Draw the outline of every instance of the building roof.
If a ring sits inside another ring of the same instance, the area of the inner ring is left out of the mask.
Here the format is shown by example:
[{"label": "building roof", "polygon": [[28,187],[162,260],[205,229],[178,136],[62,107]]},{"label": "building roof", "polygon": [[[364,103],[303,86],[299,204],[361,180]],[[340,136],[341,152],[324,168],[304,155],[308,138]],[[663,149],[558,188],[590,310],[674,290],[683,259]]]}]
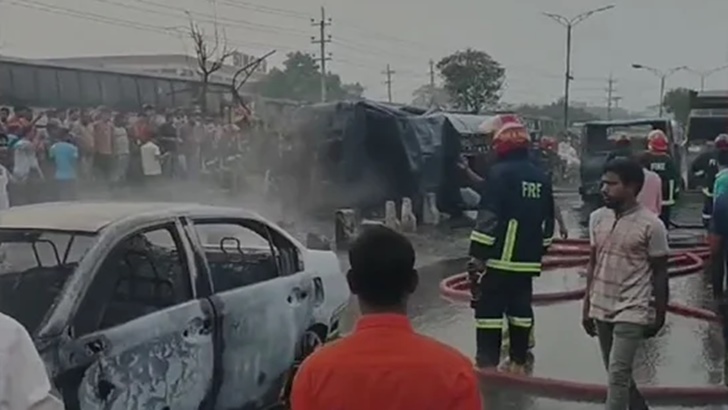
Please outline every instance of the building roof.
[{"label": "building roof", "polygon": [[[108,68],[86,64],[45,60],[37,60],[12,57],[0,55],[0,63],[6,63],[23,65],[44,68],[72,70],[87,71],[87,72],[117,74],[122,75],[128,75],[138,77],[151,78],[169,80],[191,82],[198,82],[200,79],[169,75],[158,73],[152,73],[139,70],[128,69]],[[222,82],[211,80],[210,84],[230,86],[228,82]]]},{"label": "building roof", "polygon": [[[168,64],[177,64],[196,68],[198,63],[196,57],[184,54],[142,54],[138,55],[113,55],[87,56],[47,59],[43,60],[51,63],[70,64],[76,64],[99,67],[130,65],[128,66],[141,65]],[[232,75],[241,68],[231,64],[224,64],[219,71],[224,72]],[[254,58],[253,55],[248,57]],[[231,62],[230,58],[227,62]]]},{"label": "building roof", "polygon": [[95,233],[100,231],[106,226],[130,217],[143,215],[150,216],[159,215],[160,219],[171,215],[188,214],[198,214],[228,216],[235,215],[253,219],[262,220],[257,214],[237,208],[229,208],[187,203],[129,202],[61,202],[59,203],[49,203],[15,207],[0,211],[0,229],[16,229],[61,231]]},{"label": "building roof", "polygon": [[86,64],[102,66],[109,64],[150,64],[164,62],[178,62],[187,63],[196,61],[193,57],[183,54],[144,54],[142,55],[113,55],[87,56],[60,58],[46,59],[44,61],[59,63]]}]

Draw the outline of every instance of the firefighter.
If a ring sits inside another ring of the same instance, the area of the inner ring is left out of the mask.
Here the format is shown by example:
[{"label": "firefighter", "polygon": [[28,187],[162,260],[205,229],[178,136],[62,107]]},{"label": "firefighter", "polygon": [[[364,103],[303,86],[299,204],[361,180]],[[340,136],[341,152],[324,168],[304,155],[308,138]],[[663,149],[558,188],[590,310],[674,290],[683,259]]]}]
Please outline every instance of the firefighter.
[{"label": "firefighter", "polygon": [[712,149],[700,155],[693,163],[693,174],[697,177],[703,177],[703,186],[702,190],[703,196],[703,205],[702,216],[703,224],[706,229],[709,227],[713,210],[713,190],[716,177],[719,171],[719,167],[717,162],[717,158],[720,152],[728,151],[728,134],[719,134],[714,141],[714,145]]},{"label": "firefighter", "polygon": [[504,323],[503,316],[507,317],[510,335],[509,358],[509,370],[523,374],[528,357],[529,339],[533,327],[532,292],[533,277],[540,276],[541,259],[552,239],[554,228],[554,201],[551,182],[548,176],[530,160],[528,151],[530,140],[527,130],[517,117],[512,115],[500,115],[485,121],[481,126],[481,131],[487,135],[493,135],[492,147],[498,159],[489,171],[483,191],[476,227],[471,234],[468,269],[476,320],[477,362],[480,367],[495,367],[499,364]]},{"label": "firefighter", "polygon": [[669,152],[669,140],[663,131],[659,130],[652,130],[647,137],[647,145],[648,151],[644,156],[644,161],[649,169],[659,175],[662,181],[662,208],[660,217],[666,228],[670,229],[670,222],[671,210],[675,203],[680,190],[680,175]]},{"label": "firefighter", "polygon": [[625,134],[619,134],[614,143],[615,147],[613,151],[609,153],[606,159],[605,163],[610,161],[615,158],[620,157],[631,158],[633,154],[632,150],[632,146],[630,138]]}]

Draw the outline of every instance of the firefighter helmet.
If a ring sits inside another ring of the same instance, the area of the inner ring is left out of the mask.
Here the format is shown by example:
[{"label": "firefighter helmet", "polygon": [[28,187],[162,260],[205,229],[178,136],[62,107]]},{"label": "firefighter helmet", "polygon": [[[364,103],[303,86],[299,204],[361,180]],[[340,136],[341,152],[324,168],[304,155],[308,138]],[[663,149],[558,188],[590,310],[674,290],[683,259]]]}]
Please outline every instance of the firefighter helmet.
[{"label": "firefighter helmet", "polygon": [[552,151],[556,151],[558,148],[558,143],[556,139],[556,138],[549,136],[543,136],[540,140],[540,148],[546,150]]},{"label": "firefighter helmet", "polygon": [[486,135],[492,135],[491,144],[497,155],[501,156],[518,149],[528,149],[530,142],[530,136],[525,126],[517,116],[512,114],[506,115],[497,115],[490,118],[481,123],[479,130]]},{"label": "firefighter helmet", "polygon": [[669,141],[667,137],[663,131],[659,130],[653,130],[648,134],[647,139],[648,150],[652,152],[665,153],[669,151]]},{"label": "firefighter helmet", "polygon": [[728,150],[728,134],[723,133],[717,136],[714,141],[714,145],[716,149],[721,150]]}]

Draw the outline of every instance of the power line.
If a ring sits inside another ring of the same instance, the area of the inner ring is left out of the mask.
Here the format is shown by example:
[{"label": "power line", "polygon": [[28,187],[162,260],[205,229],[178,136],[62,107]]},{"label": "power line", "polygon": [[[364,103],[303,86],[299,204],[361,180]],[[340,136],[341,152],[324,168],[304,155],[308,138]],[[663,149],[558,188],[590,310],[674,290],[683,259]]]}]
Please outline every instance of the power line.
[{"label": "power line", "polygon": [[[15,6],[53,14],[58,14],[94,22],[137,30],[155,33],[173,37],[178,37],[179,31],[172,28],[165,28],[139,22],[109,17],[99,14],[81,11],[70,8],[49,5],[31,0],[14,1],[10,0],[6,0],[5,3]],[[285,50],[294,50],[287,46],[277,44],[254,42],[247,42],[228,42],[229,45],[242,48],[247,47],[262,47],[267,48],[274,47]],[[207,40],[214,41],[214,37],[204,36]]]},{"label": "power line", "polygon": [[320,53],[319,57],[321,73],[321,101],[325,103],[327,95],[326,79],[327,75],[326,66],[327,61],[331,60],[331,56],[326,52],[326,44],[331,43],[331,36],[326,34],[326,28],[332,24],[332,20],[326,17],[325,7],[321,7],[321,13],[319,21],[312,19],[312,25],[319,27],[319,35],[318,40],[316,37],[312,37],[312,43],[319,44],[320,49]]},{"label": "power line", "polygon": [[392,103],[392,76],[396,72],[391,69],[390,64],[387,64],[386,69],[386,70],[382,72],[382,74],[386,75],[386,80],[384,83],[387,87],[388,102]]},{"label": "power line", "polygon": [[149,0],[135,0],[135,2],[165,10],[167,12],[145,8],[122,2],[113,0],[91,0],[98,2],[117,6],[122,8],[136,10],[144,13],[148,13],[180,19],[188,20],[193,17],[196,20],[235,29],[269,32],[274,34],[294,36],[299,37],[308,33],[303,30],[299,30],[287,27],[283,27],[252,22],[247,20],[191,11],[177,7],[171,7],[165,4]]}]

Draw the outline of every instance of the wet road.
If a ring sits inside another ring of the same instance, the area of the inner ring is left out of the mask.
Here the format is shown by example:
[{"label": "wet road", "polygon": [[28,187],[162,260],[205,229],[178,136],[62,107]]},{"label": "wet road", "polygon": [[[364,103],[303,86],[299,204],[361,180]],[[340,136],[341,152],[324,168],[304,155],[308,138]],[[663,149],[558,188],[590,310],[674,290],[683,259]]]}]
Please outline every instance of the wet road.
[{"label": "wet road", "polygon": [[[722,345],[719,328],[706,322],[670,315],[661,335],[645,344],[639,355],[635,377],[639,384],[681,386],[719,385],[722,380]],[[589,338],[583,331],[580,324],[580,301],[535,307],[536,338],[534,375],[584,382],[605,383],[606,379],[596,339]],[[428,253],[420,264],[421,286],[411,300],[410,314],[417,330],[455,347],[471,357],[476,352],[472,310],[464,305],[457,305],[439,298],[439,280],[462,270],[463,263],[431,263],[432,255]],[[516,392],[507,392],[489,409],[576,410],[602,409],[604,405],[568,402],[525,396]],[[672,300],[700,307],[706,306],[708,292],[701,274],[671,280]],[[575,289],[584,287],[584,281],[578,272],[584,268],[571,268],[545,272],[535,283],[535,292]],[[566,213],[565,218],[575,237],[584,236],[578,221],[584,218],[572,209],[579,201],[573,196],[565,196],[559,201]],[[697,204],[683,205],[676,219],[684,223],[698,223]],[[450,257],[464,255],[467,241],[459,239],[444,242]],[[670,235],[682,238],[699,234],[695,231],[675,230]],[[430,242],[423,250],[434,251],[440,247]],[[353,307],[352,320],[357,316]]]},{"label": "wet road", "polygon": [[[421,233],[411,238],[418,251],[418,267],[421,276],[420,287],[411,300],[410,313],[414,324],[418,331],[436,338],[459,349],[468,356],[473,356],[475,349],[472,311],[467,306],[454,304],[441,299],[438,286],[441,279],[463,270],[463,262],[441,262],[464,256],[467,249],[467,229],[444,234],[440,231]],[[639,384],[696,386],[717,385],[721,383],[723,349],[719,328],[702,321],[670,315],[665,328],[661,335],[647,343],[640,353],[635,376]],[[604,383],[606,378],[596,340],[585,335],[580,325],[580,301],[535,307],[536,324],[535,375],[585,382]],[[197,189],[176,190],[158,189],[143,193],[145,200],[189,201],[256,208],[272,219],[279,220],[268,208],[255,206],[261,202],[220,196],[219,192],[201,187]],[[510,391],[502,393],[497,403],[490,403],[489,409],[538,410],[602,410],[603,405],[568,402],[534,397]],[[684,302],[692,306],[707,306],[706,284],[700,274],[670,281],[673,301]],[[580,267],[546,272],[535,282],[535,292],[554,291],[583,287],[583,280],[578,273]],[[575,194],[559,194],[559,202],[573,237],[585,237],[582,225],[586,220],[587,213],[577,211],[579,201]],[[700,212],[699,197],[684,198],[675,220],[682,223],[698,224]],[[325,222],[318,224],[301,223],[294,228],[286,227],[295,232],[307,229],[326,234],[331,230]],[[349,330],[357,316],[356,306],[352,306],[343,330]],[[100,199],[119,198],[132,199],[125,193],[93,196]],[[695,235],[697,231],[673,230],[675,236]],[[723,407],[715,406],[709,409],[719,409]]]}]

